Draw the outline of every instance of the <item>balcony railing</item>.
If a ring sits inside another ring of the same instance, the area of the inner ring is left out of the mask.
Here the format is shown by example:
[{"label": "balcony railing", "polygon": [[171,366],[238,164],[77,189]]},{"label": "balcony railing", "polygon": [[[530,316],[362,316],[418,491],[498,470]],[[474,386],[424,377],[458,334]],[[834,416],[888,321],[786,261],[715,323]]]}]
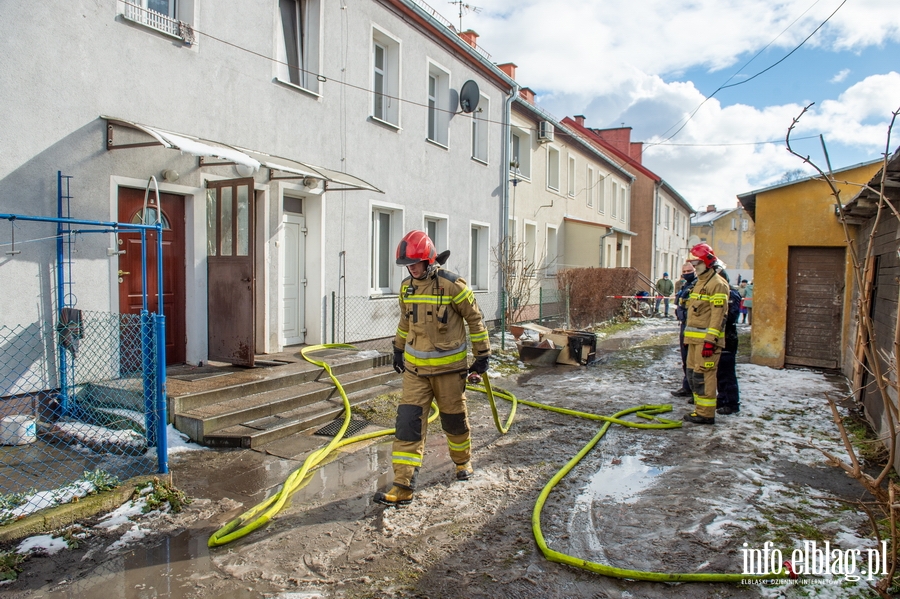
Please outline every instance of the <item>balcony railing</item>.
[{"label": "balcony railing", "polygon": [[129,2],[123,2],[124,8],[123,16],[129,20],[161,32],[183,40],[187,44],[193,43],[194,39],[193,30],[186,24],[161,13],[143,7]]}]

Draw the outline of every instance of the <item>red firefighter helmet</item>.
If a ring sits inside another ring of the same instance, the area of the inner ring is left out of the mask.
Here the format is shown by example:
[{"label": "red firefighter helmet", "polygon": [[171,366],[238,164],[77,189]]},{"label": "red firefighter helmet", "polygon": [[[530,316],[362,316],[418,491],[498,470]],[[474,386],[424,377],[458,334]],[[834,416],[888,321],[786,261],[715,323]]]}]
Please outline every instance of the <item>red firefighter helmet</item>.
[{"label": "red firefighter helmet", "polygon": [[432,241],[425,232],[418,230],[413,230],[406,234],[400,242],[397,248],[396,255],[396,264],[407,266],[418,262],[425,261],[430,265],[434,264],[437,254],[435,247]]},{"label": "red firefighter helmet", "polygon": [[707,268],[712,268],[717,261],[717,259],[710,246],[705,243],[699,243],[691,248],[690,253],[692,258],[703,261]]}]

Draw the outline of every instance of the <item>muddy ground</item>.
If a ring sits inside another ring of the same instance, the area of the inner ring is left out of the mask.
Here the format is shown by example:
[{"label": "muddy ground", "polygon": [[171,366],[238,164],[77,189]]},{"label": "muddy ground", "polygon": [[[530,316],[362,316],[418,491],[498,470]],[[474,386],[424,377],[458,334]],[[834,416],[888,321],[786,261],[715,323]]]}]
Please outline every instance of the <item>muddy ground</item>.
[{"label": "muddy ground", "polygon": [[[3,597],[230,597],[494,599],[501,598],[760,597],[759,587],[719,583],[663,584],[610,578],[546,560],[536,545],[531,525],[533,507],[543,485],[597,433],[600,423],[520,405],[509,434],[497,432],[485,396],[469,392],[476,478],[457,483],[437,423],[432,424],[420,487],[411,506],[397,510],[370,503],[371,494],[390,485],[390,437],[350,447],[314,474],[311,483],[294,495],[290,505],[266,527],[224,547],[207,549],[206,541],[214,530],[271,494],[312,448],[328,440],[313,436],[272,448],[270,453],[237,450],[185,452],[172,457],[170,464],[175,484],[195,499],[182,513],[158,515],[109,533],[82,523],[87,536],[76,547],[48,557],[31,556],[17,581],[0,588]],[[844,393],[844,379],[805,371],[797,389],[771,379],[776,371],[741,363],[744,409],[739,415],[720,417],[714,427],[691,425],[671,430],[643,431],[615,426],[550,496],[541,516],[542,531],[552,549],[588,560],[632,569],[665,572],[740,572],[742,544],[802,538],[806,526],[828,534],[865,528],[863,520],[825,497],[858,498],[858,486],[806,445],[809,439],[835,447],[834,426],[824,405],[823,392]],[[681,376],[674,321],[650,320],[601,342],[600,361],[593,366],[535,369],[492,380],[522,399],[606,415],[636,404],[672,403],[677,420],[691,407],[671,395]],[[393,400],[383,397],[364,413],[377,425],[393,425]],[[510,405],[499,402],[504,419]]]}]

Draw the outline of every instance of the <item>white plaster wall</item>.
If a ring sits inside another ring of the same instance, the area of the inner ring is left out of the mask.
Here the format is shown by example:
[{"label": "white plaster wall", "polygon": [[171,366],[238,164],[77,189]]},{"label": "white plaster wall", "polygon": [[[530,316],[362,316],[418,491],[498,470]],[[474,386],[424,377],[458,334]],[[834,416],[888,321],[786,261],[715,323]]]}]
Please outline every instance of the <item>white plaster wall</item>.
[{"label": "white plaster wall", "polygon": [[[72,215],[80,219],[114,220],[117,185],[138,186],[169,168],[181,174],[177,181],[159,188],[188,196],[186,217],[188,361],[204,360],[206,348],[206,288],[204,179],[236,178],[233,166],[199,167],[196,158],[158,147],[106,151],[106,123],[99,115],[115,116],[153,126],[348,172],[384,190],[386,194],[329,191],[304,202],[308,226],[306,321],[308,343],[326,342],[328,297],[338,289],[341,252],[346,252],[346,295],[368,297],[370,254],[364,242],[370,230],[369,202],[374,199],[404,206],[404,228],[419,228],[425,212],[450,214],[448,234],[453,263],[464,277],[468,268],[469,219],[491,223],[492,247],[499,239],[500,200],[507,170],[500,165],[505,90],[464,60],[462,50],[448,50],[377,1],[323,2],[321,68],[326,79],[317,96],[274,82],[274,34],[278,23],[276,1],[231,2],[196,0],[191,7],[198,40],[192,47],[118,17],[115,0],[75,0],[63,3],[7,4],[0,25],[0,108],[5,116],[0,138],[0,213],[56,216],[56,171],[72,176]],[[426,142],[426,76],[429,57],[450,70],[453,91],[472,78],[490,99],[488,165],[471,160],[471,120],[466,114],[451,116],[448,149]],[[0,294],[0,323],[28,324],[53,319],[55,242],[33,242],[16,258],[0,258],[0,281],[6,290],[15,281],[16,294]],[[278,187],[264,172],[256,174],[256,188],[266,203],[259,212],[263,246],[257,279],[265,286],[258,295],[259,352],[280,350],[280,289],[277,241],[282,212]],[[399,130],[370,122],[369,68],[373,24],[393,33],[402,43],[401,97],[411,102],[402,104]],[[114,259],[107,256],[107,235],[79,238],[75,275],[78,308],[117,311]],[[52,236],[56,226],[19,223],[17,241]],[[0,244],[8,241],[9,234],[0,223]]]}]

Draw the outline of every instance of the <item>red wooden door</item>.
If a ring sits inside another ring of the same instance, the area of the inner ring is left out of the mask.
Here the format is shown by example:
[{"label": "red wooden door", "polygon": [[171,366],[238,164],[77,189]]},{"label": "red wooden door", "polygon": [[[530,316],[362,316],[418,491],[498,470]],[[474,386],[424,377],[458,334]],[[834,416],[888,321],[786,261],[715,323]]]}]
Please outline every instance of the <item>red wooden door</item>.
[{"label": "red wooden door", "polygon": [[[163,224],[163,310],[166,320],[166,365],[183,363],[186,357],[185,290],[185,221],[183,196],[161,193],[158,206],[155,192],[151,191],[147,200],[147,208],[144,214],[145,190],[119,188],[119,222],[135,224],[145,223],[154,225],[159,219]],[[137,232],[120,232],[119,237],[119,249],[126,252],[118,258],[119,282],[119,311],[124,314],[139,314],[142,308],[142,268],[141,235]],[[148,311],[154,313],[159,311],[156,231],[150,231],[146,236]]]}]

